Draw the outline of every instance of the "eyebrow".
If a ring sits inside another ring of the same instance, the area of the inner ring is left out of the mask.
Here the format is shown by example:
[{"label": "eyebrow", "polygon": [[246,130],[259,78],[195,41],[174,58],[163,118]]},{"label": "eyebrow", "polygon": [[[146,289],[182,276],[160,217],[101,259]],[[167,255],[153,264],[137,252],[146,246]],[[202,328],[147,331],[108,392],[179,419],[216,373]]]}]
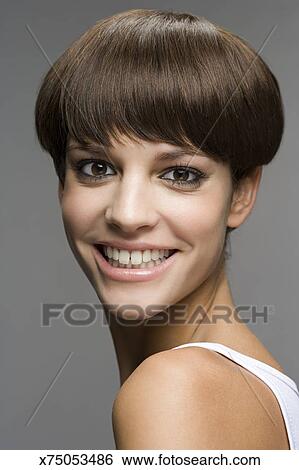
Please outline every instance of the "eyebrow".
[{"label": "eyebrow", "polygon": [[154,158],[154,161],[160,160],[158,161],[175,160],[181,158],[182,156],[186,156],[203,157],[203,155],[198,152],[192,151],[188,149],[181,149],[177,150],[173,150],[164,152],[157,153]]},{"label": "eyebrow", "polygon": [[[200,150],[196,151],[189,148],[182,148],[184,147],[178,149],[161,152],[157,152],[154,157],[154,161],[163,161],[176,160],[186,155],[194,157],[204,157],[208,158],[208,156],[204,155]],[[109,158],[110,156],[107,151],[105,146],[99,144],[89,143],[80,144],[81,143],[76,143],[67,145],[66,150],[67,153],[71,151],[76,149],[86,151],[90,151],[99,156],[105,154]]]}]

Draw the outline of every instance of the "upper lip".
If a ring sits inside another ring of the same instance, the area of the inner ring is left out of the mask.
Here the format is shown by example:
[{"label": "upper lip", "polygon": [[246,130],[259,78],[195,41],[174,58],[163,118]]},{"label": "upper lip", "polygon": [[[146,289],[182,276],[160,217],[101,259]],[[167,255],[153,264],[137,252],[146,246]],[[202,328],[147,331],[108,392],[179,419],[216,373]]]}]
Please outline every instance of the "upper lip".
[{"label": "upper lip", "polygon": [[162,249],[177,250],[174,248],[172,248],[168,246],[154,245],[154,244],[138,242],[119,241],[115,241],[111,240],[112,241],[99,241],[94,244],[99,245],[103,245],[110,246],[116,248],[124,249],[129,251],[138,250],[140,251],[149,249],[150,250],[158,250]]}]

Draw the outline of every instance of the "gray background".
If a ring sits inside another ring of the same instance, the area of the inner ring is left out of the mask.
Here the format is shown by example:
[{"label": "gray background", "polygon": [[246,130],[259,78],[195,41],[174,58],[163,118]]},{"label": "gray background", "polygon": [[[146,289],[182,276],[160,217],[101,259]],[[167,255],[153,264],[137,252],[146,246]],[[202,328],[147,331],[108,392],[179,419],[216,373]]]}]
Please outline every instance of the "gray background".
[{"label": "gray background", "polygon": [[[280,82],[286,113],[286,129],[280,150],[273,162],[265,168],[255,208],[249,218],[237,232],[232,234],[232,256],[228,268],[235,302],[239,304],[274,305],[274,310],[267,325],[261,321],[249,325],[295,381],[299,384],[298,345],[297,339],[299,323],[297,307],[298,289],[298,195],[299,162],[297,153],[298,143],[299,3],[295,1],[169,1],[135,2],[111,0],[107,2],[91,1],[1,1],[1,129],[1,215],[0,248],[1,252],[0,399],[0,447],[10,449],[101,449],[114,449],[111,419],[111,406],[119,384],[117,365],[109,329],[103,325],[101,314],[95,324],[84,328],[70,327],[61,320],[54,321],[51,328],[41,328],[41,303],[89,302],[99,303],[95,293],[73,257],[64,234],[57,196],[57,180],[50,157],[41,151],[35,137],[33,125],[33,109],[39,82],[50,65],[25,26],[31,29],[52,63],[71,42],[102,17],[132,8],[170,8],[202,15],[244,37],[258,50],[274,25],[278,26],[261,53]],[[28,426],[27,422],[67,357],[68,361]]]}]

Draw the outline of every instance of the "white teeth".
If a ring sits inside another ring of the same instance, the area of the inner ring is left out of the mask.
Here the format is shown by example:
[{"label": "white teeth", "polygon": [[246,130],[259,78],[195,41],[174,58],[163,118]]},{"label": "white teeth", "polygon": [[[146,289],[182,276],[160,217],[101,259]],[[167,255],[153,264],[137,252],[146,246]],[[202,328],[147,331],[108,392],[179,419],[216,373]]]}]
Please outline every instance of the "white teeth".
[{"label": "white teeth", "polygon": [[113,260],[118,260],[119,258],[119,250],[115,248],[113,248],[113,251],[112,256]]},{"label": "white teeth", "polygon": [[130,259],[130,253],[128,251],[124,250],[120,250],[119,253],[119,263],[124,264],[128,264]]},{"label": "white teeth", "polygon": [[106,246],[104,247],[107,251],[106,253],[109,258],[112,258],[113,252],[113,248],[110,247],[110,246]]},{"label": "white teeth", "polygon": [[157,260],[158,259],[160,254],[159,251],[160,250],[152,250],[152,255],[151,255],[153,260]]},{"label": "white teeth", "polygon": [[[127,264],[123,264],[118,262],[119,261],[114,260],[111,258],[109,258],[108,261],[109,264],[115,267],[125,268],[129,268],[136,269],[153,267],[164,262],[160,259],[156,260],[157,261],[150,260],[149,262],[145,263],[142,262],[141,264],[137,265],[133,265],[131,262]],[[165,260],[165,258],[162,259]]]},{"label": "white teeth", "polygon": [[104,245],[104,251],[105,255],[110,259],[114,261],[118,261],[120,264],[127,265],[130,263],[133,265],[142,265],[142,263],[148,263],[151,261],[156,261],[160,259],[161,261],[169,256],[169,249],[158,249],[150,250],[148,249],[143,251],[137,250],[130,251]]},{"label": "white teeth", "polygon": [[141,251],[133,250],[131,253],[131,257],[130,255],[132,265],[138,265],[142,263],[142,253]]},{"label": "white teeth", "polygon": [[149,250],[145,250],[143,253],[143,261],[144,263],[148,262],[152,259],[151,256],[151,251]]}]

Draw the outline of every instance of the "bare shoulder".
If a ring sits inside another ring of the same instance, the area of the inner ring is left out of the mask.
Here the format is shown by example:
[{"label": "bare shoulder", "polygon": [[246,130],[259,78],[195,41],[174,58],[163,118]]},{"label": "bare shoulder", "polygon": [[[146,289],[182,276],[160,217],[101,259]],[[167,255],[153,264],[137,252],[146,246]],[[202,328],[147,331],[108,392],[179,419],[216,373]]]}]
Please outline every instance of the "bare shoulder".
[{"label": "bare shoulder", "polygon": [[253,374],[235,363],[215,352],[204,348],[187,347],[182,349],[164,351],[150,356],[140,364],[121,387],[113,404],[112,417],[113,428],[117,449],[289,449],[279,406],[271,390]]}]

